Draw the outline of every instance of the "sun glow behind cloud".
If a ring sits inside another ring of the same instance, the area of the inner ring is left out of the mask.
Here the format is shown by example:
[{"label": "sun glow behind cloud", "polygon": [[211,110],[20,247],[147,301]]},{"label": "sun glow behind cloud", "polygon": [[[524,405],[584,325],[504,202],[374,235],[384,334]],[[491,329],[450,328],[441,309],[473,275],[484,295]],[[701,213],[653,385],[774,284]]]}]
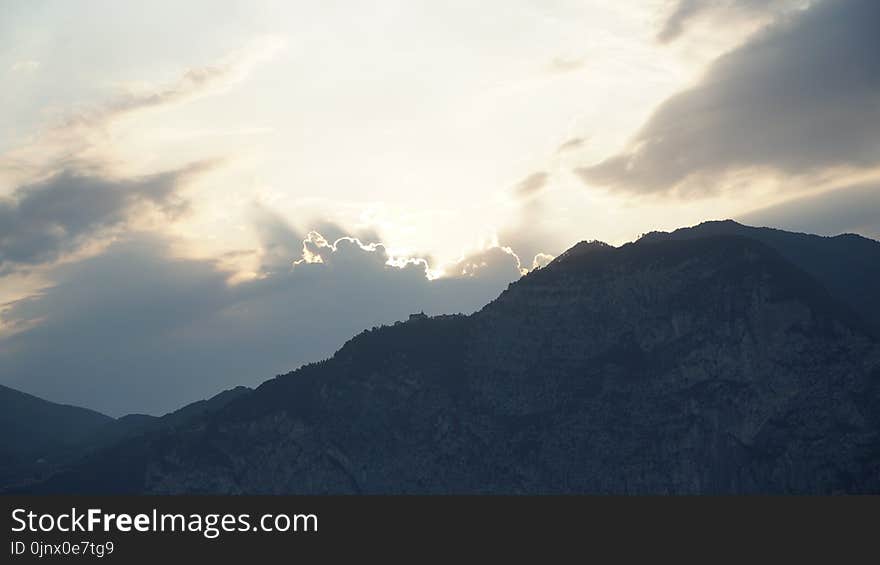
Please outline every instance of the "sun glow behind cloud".
[{"label": "sun glow behind cloud", "polygon": [[[262,26],[275,28],[268,49],[248,48],[209,60],[132,91],[132,79],[117,80],[131,91],[108,102],[74,103],[73,108],[93,106],[63,124],[66,129],[77,123],[97,124],[112,144],[115,164],[142,171],[222,154],[233,161],[223,180],[215,180],[199,195],[189,231],[200,240],[216,240],[218,246],[240,245],[241,229],[222,229],[255,193],[279,193],[274,205],[298,222],[298,204],[319,194],[327,200],[327,216],[338,203],[351,203],[363,210],[385,201],[389,246],[410,247],[451,259],[501,227],[505,219],[493,196],[547,158],[570,134],[587,127],[595,140],[589,151],[610,150],[665,93],[674,90],[687,73],[671,58],[658,58],[652,43],[650,13],[627,10],[564,3],[559,14],[536,5],[497,4],[480,8],[454,3],[447,6],[388,3],[379,10],[349,4],[343,12],[331,4],[321,10],[292,4],[265,6]],[[562,60],[573,63],[548,74],[546,66]],[[622,86],[640,81],[644,86],[619,96]],[[437,228],[448,224],[449,213],[457,215],[453,232]],[[618,111],[608,112],[608,101],[617,97]],[[422,212],[419,226],[407,218]],[[277,47],[283,40],[288,49],[279,54]],[[581,114],[591,112],[572,123],[571,114]],[[409,230],[412,240],[398,239]],[[113,119],[112,132],[103,123]]]},{"label": "sun glow behind cloud", "polygon": [[[507,201],[506,190],[537,170],[556,168],[543,204],[563,225],[542,250],[555,253],[588,234],[617,242],[634,236],[641,226],[612,233],[602,228],[609,207],[629,209],[629,203],[598,197],[605,209],[569,206],[585,190],[568,179],[563,169],[612,155],[664,97],[697,78],[706,62],[743,39],[745,31],[717,34],[714,44],[683,56],[672,49],[658,49],[654,34],[669,3],[658,1],[644,3],[560,2],[553,5],[501,2],[476,7],[469,3],[383,2],[376,6],[328,3],[320,7],[289,3],[258,3],[252,9],[234,1],[199,15],[230,25],[229,14],[247,13],[230,37],[202,36],[197,51],[181,36],[170,34],[168,41],[181,52],[144,53],[136,34],[120,45],[145,67],[146,82],[129,69],[103,80],[116,86],[91,100],[70,100],[58,123],[42,130],[3,156],[7,184],[60,157],[105,163],[136,174],[221,156],[228,161],[222,174],[191,186],[192,214],[167,229],[191,241],[196,254],[219,254],[256,243],[244,215],[255,200],[268,205],[297,225],[322,217],[353,229],[375,229],[387,245],[405,255],[431,255],[439,265],[481,250],[479,242],[494,239],[521,216],[520,203]],[[114,11],[121,30],[152,25],[172,8],[160,2],[138,22]],[[208,51],[214,44],[215,56],[158,76],[156,70]],[[83,36],[74,50],[90,51],[97,40]],[[564,155],[557,150],[574,139],[588,140]],[[52,67],[52,52],[37,52]],[[236,34],[239,46],[227,47]],[[86,18],[89,8],[72,18]]]},{"label": "sun glow behind cloud", "polygon": [[[382,2],[377,5],[224,2],[208,13],[188,6],[168,34],[166,48],[147,51],[143,32],[172,14],[172,4],[161,3],[138,15],[115,9],[101,15],[111,24],[106,36],[90,37],[87,17],[96,6],[87,3],[79,13],[60,6],[57,20],[40,21],[50,38],[53,26],[72,18],[78,41],[69,50],[91,54],[114,38],[132,62],[123,68],[110,51],[93,66],[106,72],[103,88],[87,90],[72,78],[71,97],[53,108],[54,118],[30,122],[29,133],[5,142],[11,148],[0,155],[0,178],[7,190],[56,172],[60,162],[139,176],[207,159],[224,159],[223,173],[191,182],[186,195],[192,205],[187,216],[165,226],[166,231],[188,242],[196,256],[216,256],[258,245],[246,213],[254,203],[271,208],[304,231],[312,221],[330,221],[352,232],[370,230],[398,257],[431,257],[434,276],[467,254],[531,240],[519,253],[527,266],[538,252],[556,253],[587,235],[620,244],[647,229],[673,227],[709,217],[732,216],[784,200],[784,179],[742,171],[743,192],[679,201],[672,212],[664,201],[611,193],[574,173],[619,153],[665,98],[700,81],[710,64],[777,20],[804,11],[811,2],[795,1],[706,3],[657,0],[648,2],[492,2],[476,7],[469,3]],[[51,42],[31,40],[8,59],[11,74],[52,74],[64,58]],[[197,49],[180,31],[199,14],[202,28],[214,19],[227,27],[223,36],[203,33]]]}]

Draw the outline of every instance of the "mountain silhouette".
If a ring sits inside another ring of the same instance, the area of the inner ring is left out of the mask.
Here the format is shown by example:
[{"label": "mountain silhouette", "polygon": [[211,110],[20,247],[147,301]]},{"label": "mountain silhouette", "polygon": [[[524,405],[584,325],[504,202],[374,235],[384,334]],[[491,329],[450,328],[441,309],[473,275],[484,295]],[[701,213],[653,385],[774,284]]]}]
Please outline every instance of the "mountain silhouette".
[{"label": "mountain silhouette", "polygon": [[860,314],[871,327],[874,334],[880,336],[880,246],[876,241],[854,234],[844,234],[832,237],[790,232],[769,228],[750,227],[729,220],[706,222],[694,227],[678,229],[671,233],[653,232],[643,237],[646,242],[667,239],[687,239],[723,235],[736,235],[758,240],[776,250],[786,259],[814,277],[821,283],[841,302]]},{"label": "mountain silhouette", "polygon": [[49,459],[54,459],[56,454],[72,450],[88,439],[105,425],[113,421],[110,417],[88,409],[49,402],[28,394],[0,385],[0,462],[0,484],[7,484],[23,473],[29,474],[48,467]]},{"label": "mountain silhouette", "polygon": [[50,478],[19,487],[18,492],[53,493],[880,493],[880,344],[877,339],[876,292],[880,285],[875,262],[880,243],[852,236],[828,238],[757,229],[721,221],[667,234],[654,233],[619,248],[599,242],[581,242],[546,266],[513,283],[495,300],[471,316],[411,317],[408,321],[365,331],[344,344],[333,357],[277,377],[219,407],[172,426],[159,427],[93,451]]},{"label": "mountain silhouette", "polygon": [[195,402],[161,417],[138,414],[131,414],[116,419],[88,409],[53,403],[4,386],[0,386],[0,485],[10,486],[42,479],[73,463],[84,455],[151,432],[183,426],[204,415],[220,408],[251,389],[241,386],[220,393],[209,399]]}]

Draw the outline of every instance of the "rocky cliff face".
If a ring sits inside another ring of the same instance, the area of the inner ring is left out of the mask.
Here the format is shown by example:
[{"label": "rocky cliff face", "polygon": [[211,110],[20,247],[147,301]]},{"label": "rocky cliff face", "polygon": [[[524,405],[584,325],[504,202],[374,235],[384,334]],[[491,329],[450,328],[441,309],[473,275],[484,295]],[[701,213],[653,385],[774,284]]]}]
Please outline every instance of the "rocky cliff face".
[{"label": "rocky cliff face", "polygon": [[864,320],[827,291],[827,287],[758,240],[743,237],[723,236],[686,239],[650,239],[618,248],[596,243],[580,243],[547,267],[522,278],[477,314],[412,320],[362,333],[343,346],[333,358],[278,377],[186,427],[147,435],[100,452],[55,479],[32,488],[36,492],[413,493],[819,493],[880,491],[880,347]]}]

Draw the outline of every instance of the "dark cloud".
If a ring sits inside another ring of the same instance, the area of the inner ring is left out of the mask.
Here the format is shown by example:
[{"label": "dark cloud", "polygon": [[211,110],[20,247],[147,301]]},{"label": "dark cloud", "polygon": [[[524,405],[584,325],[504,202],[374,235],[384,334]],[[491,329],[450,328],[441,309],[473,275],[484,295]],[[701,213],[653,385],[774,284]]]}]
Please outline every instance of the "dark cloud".
[{"label": "dark cloud", "polygon": [[806,197],[748,213],[742,216],[741,220],[748,224],[775,227],[788,230],[827,235],[835,235],[843,233],[855,233],[880,240],[880,184],[868,183],[841,188],[814,196]]},{"label": "dark cloud", "polygon": [[213,163],[201,162],[178,169],[134,178],[114,178],[71,169],[60,172],[43,181],[20,187],[10,197],[0,200],[0,269],[7,270],[13,265],[31,265],[53,261],[63,254],[77,249],[91,238],[109,229],[124,225],[132,215],[146,206],[152,206],[170,215],[177,215],[187,206],[178,191],[192,176],[208,169]]},{"label": "dark cloud", "polygon": [[498,295],[508,283],[519,277],[516,258],[498,248],[468,258],[447,278],[427,280],[424,262],[413,262],[402,268],[387,265],[388,257],[381,245],[365,246],[356,240],[343,238],[331,243],[316,233],[310,245],[322,262],[292,264],[302,253],[302,240],[295,252],[290,229],[276,223],[262,232],[269,264],[261,278],[234,285],[227,284],[232,274],[215,261],[175,258],[166,239],[137,233],[111,246],[104,254],[53,269],[53,285],[31,298],[13,303],[0,312],[4,324],[26,328],[0,341],[0,373],[3,383],[49,399],[87,406],[113,414],[129,412],[161,413],[236,384],[253,385],[305,363],[326,357],[363,328],[404,319],[411,313],[422,311],[431,314],[474,311]]},{"label": "dark cloud", "polygon": [[726,174],[765,169],[788,175],[809,175],[834,167],[873,167],[880,163],[880,39],[876,24],[880,21],[880,3],[873,0],[841,0],[818,3],[790,21],[778,22],[741,47],[718,59],[696,87],[673,96],[659,107],[624,152],[597,165],[576,170],[586,183],[637,192],[660,192],[672,190],[706,192],[722,185]]}]

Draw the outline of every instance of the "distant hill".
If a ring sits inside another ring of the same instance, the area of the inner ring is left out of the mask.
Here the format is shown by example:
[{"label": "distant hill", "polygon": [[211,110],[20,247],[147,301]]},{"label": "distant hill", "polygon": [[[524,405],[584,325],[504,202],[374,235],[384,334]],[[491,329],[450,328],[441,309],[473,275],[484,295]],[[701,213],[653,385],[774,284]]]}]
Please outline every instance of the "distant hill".
[{"label": "distant hill", "polygon": [[35,464],[40,464],[57,453],[79,445],[103,426],[113,421],[111,417],[83,408],[49,402],[28,394],[0,385],[0,470],[0,481],[7,482],[23,468],[29,468]]},{"label": "distant hill", "polygon": [[597,242],[578,244],[547,266],[522,278],[480,311],[470,316],[421,317],[359,334],[328,359],[265,382],[259,388],[176,426],[153,430],[96,451],[50,479],[27,487],[25,492],[182,493],[880,493],[880,344],[874,334],[869,295],[876,242],[846,237],[838,240],[757,230],[723,222],[668,234],[654,234],[618,248]]},{"label": "distant hill", "polygon": [[162,417],[134,414],[115,419],[91,410],[48,402],[37,397],[0,385],[0,485],[13,485],[41,479],[93,451],[111,446],[119,442],[161,429],[172,429],[225,406],[228,402],[252,390],[242,386],[222,392],[209,399],[195,402]]}]

